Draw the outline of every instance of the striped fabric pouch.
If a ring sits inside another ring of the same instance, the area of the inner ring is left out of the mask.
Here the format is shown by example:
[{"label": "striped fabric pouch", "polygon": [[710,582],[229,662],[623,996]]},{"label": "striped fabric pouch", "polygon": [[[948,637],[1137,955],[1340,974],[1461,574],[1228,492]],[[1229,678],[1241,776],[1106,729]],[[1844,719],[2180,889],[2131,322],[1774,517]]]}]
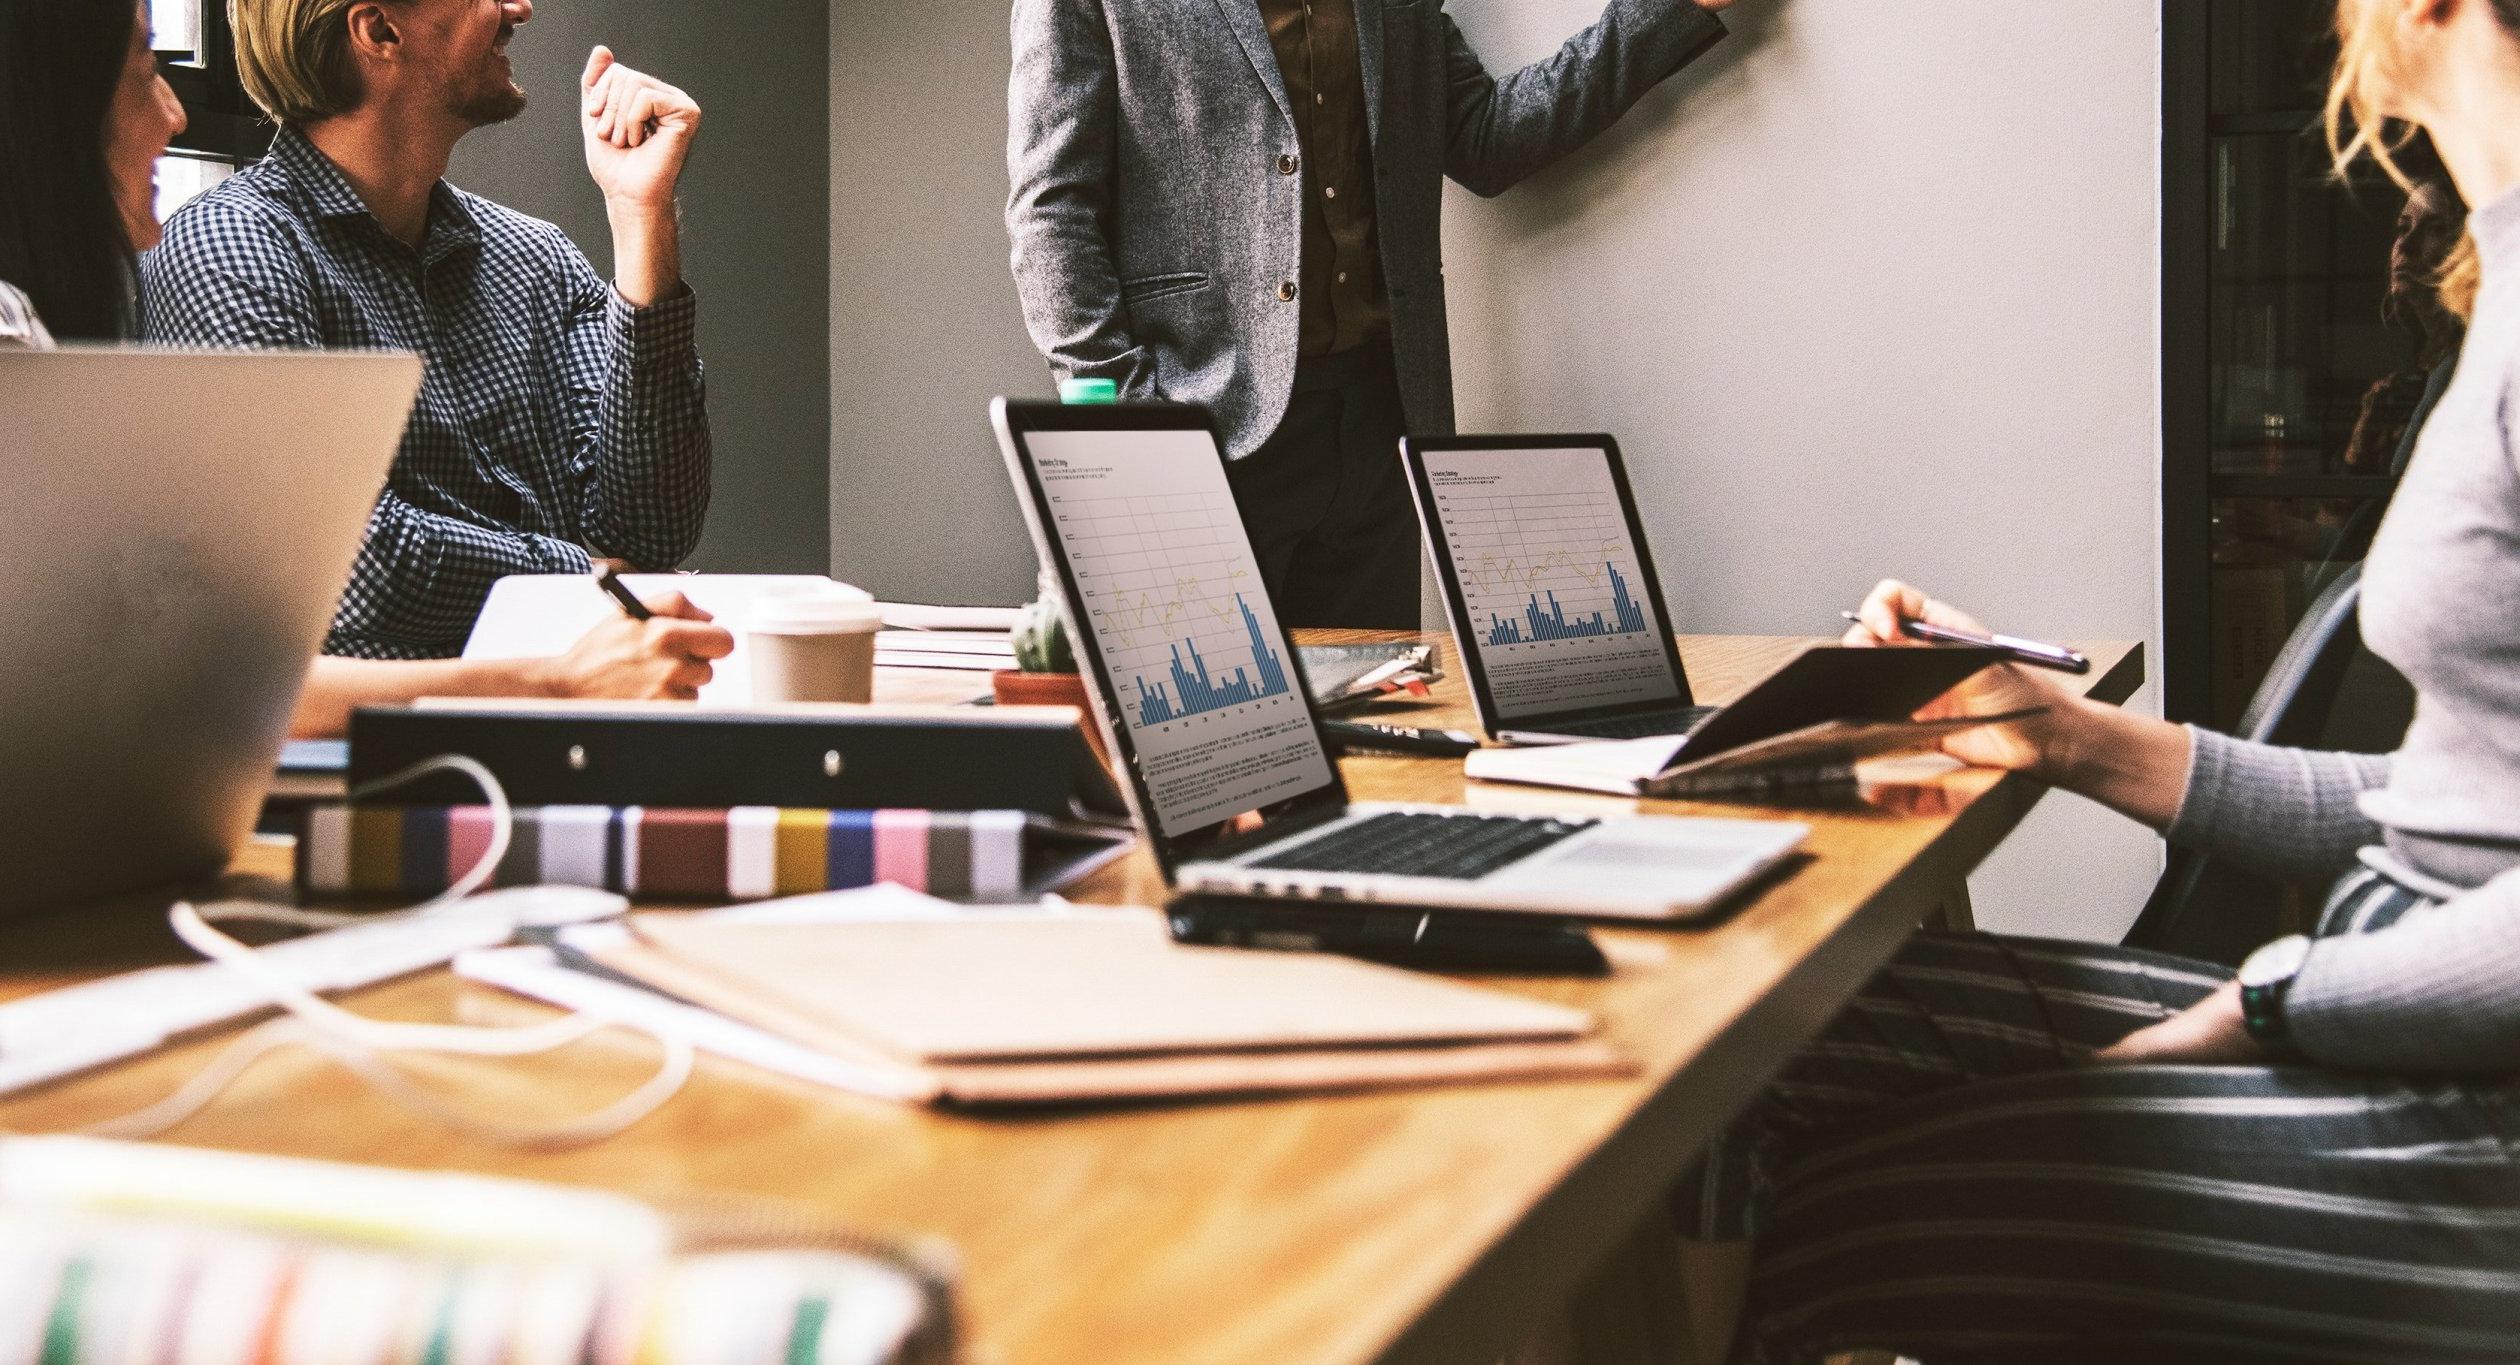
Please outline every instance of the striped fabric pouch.
[{"label": "striped fabric pouch", "polygon": [[[513,835],[491,886],[567,885],[597,888],[652,900],[743,901],[891,883],[944,898],[980,902],[1021,900],[1040,873],[1027,877],[1027,854],[1045,825],[1024,812],[850,811],[741,807],[711,810],[554,806],[516,809]],[[309,810],[296,855],[297,884],[303,894],[428,897],[444,891],[488,852],[495,828],[487,807],[328,805]]]}]

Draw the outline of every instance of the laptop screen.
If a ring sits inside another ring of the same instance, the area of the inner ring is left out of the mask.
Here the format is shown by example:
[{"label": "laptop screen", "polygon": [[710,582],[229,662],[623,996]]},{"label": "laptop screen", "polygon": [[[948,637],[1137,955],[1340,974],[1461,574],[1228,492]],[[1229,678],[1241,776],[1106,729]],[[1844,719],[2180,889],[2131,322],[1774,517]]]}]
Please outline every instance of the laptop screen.
[{"label": "laptop screen", "polygon": [[1433,441],[1412,443],[1420,500],[1436,536],[1461,647],[1498,720],[1522,720],[1654,703],[1687,704],[1689,697],[1612,447],[1571,445],[1572,438],[1538,438],[1519,447],[1491,439],[1476,447]]},{"label": "laptop screen", "polygon": [[1295,652],[1268,598],[1213,435],[1202,424],[1188,429],[1050,429],[1023,423],[1017,436],[1042,531],[1056,543],[1079,626],[1092,638],[1077,643],[1126,733],[1123,748],[1145,814],[1167,845],[1246,834],[1288,803],[1321,792],[1345,798],[1314,721]]}]

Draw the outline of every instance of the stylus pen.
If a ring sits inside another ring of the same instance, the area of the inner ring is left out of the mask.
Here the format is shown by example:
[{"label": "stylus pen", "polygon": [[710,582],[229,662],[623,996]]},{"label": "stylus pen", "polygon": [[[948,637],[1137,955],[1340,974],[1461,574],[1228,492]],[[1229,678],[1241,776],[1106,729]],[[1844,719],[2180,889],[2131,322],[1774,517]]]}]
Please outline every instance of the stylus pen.
[{"label": "stylus pen", "polygon": [[[1983,636],[1917,620],[1907,620],[1900,623],[1903,632],[1916,638],[1938,643],[2004,650],[2020,663],[2081,675],[2090,672],[2091,664],[2085,655],[2064,647],[2000,634]],[[1844,619],[1857,624],[1865,624],[1856,612],[1841,612]]]},{"label": "stylus pen", "polygon": [[607,564],[597,574],[597,585],[612,598],[630,619],[641,622],[653,620],[653,612],[621,582],[613,568]]}]

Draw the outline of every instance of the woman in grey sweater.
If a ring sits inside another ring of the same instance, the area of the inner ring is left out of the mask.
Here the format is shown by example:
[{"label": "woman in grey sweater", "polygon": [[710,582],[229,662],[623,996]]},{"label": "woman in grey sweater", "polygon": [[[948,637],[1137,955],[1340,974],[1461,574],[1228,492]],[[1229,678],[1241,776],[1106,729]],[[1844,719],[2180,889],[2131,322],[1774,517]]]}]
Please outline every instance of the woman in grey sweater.
[{"label": "woman in grey sweater", "polygon": [[[1715,1149],[1679,1198],[1701,1348],[1729,1340],[1743,1277],[1750,1293],[1737,1359],[1807,1360],[1856,1347],[1894,1348],[1937,1365],[1960,1359],[2520,1361],[2520,0],[2342,0],[2333,114],[2340,165],[2366,151],[2386,162],[2392,121],[2425,129],[2476,214],[2444,294],[2474,328],[2453,384],[2431,419],[2366,565],[2364,636],[2417,685],[2419,711],[2402,749],[2389,759],[2267,748],[2089,703],[2037,675],[1999,669],[1938,705],[1953,714],[2045,706],[2036,722],[1957,735],[1947,747],[1964,761],[2028,772],[2164,830],[2173,841],[2278,874],[2336,878],[2317,936],[2269,944],[2240,969],[2096,945],[1949,934],[1918,937]],[[1978,629],[1962,612],[1893,581],[1868,599],[1849,643],[1899,645],[1907,619]],[[1731,1301],[1703,1301],[1730,1273]]]}]

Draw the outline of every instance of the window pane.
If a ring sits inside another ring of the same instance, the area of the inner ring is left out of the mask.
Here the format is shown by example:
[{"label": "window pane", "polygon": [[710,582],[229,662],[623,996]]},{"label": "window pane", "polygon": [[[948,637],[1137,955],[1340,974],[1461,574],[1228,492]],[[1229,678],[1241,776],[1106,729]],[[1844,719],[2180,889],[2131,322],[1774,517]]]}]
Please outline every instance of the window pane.
[{"label": "window pane", "polygon": [[204,0],[150,0],[149,6],[154,37],[153,48],[161,53],[197,54],[201,44],[201,7]]},{"label": "window pane", "polygon": [[224,162],[169,155],[158,162],[156,173],[156,214],[163,221],[180,208],[233,174],[235,168]]}]

